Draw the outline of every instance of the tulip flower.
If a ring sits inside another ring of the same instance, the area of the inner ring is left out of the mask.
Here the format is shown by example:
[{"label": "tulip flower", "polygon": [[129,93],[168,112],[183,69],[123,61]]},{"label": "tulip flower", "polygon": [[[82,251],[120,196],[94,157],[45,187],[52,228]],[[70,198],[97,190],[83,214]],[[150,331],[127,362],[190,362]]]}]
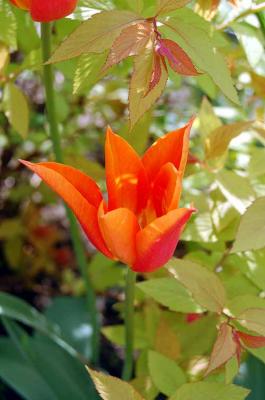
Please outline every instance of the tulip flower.
[{"label": "tulip flower", "polygon": [[188,156],[189,134],[192,125],[192,121],[184,127],[169,133],[156,141],[145,153],[141,159],[131,146],[122,138],[114,133],[108,128],[106,136],[105,151],[106,177],[108,200],[105,201],[97,184],[89,177],[82,172],[69,166],[52,162],[31,163],[27,161],[20,161],[44,180],[69,206],[75,214],[88,237],[95,247],[106,256],[120,261],[128,265],[135,271],[144,273],[153,271],[164,265],[173,255],[181,234],[195,208],[179,208],[182,180]]},{"label": "tulip flower", "polygon": [[17,7],[25,10],[29,10],[34,21],[43,22],[48,22],[63,18],[73,12],[77,4],[77,0],[9,0]]}]

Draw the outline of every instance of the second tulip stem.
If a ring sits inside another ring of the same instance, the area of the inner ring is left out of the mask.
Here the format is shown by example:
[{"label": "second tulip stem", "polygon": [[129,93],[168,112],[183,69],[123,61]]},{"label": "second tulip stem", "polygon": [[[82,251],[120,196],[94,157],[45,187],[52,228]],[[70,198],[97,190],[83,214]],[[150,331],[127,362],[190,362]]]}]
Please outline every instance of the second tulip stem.
[{"label": "second tulip stem", "polygon": [[125,298],[125,361],[123,370],[122,375],[123,380],[129,381],[131,379],[133,371],[133,361],[134,339],[134,298],[136,277],[136,273],[129,268],[128,267],[126,279]]},{"label": "second tulip stem", "polygon": [[[86,255],[81,240],[77,223],[73,214],[67,206],[66,211],[70,226],[70,232],[75,254],[80,271],[85,283],[87,298],[88,310],[90,315],[92,328],[93,328],[92,345],[92,355],[91,360],[93,364],[97,364],[99,355],[99,330],[98,315],[96,307],[96,297],[88,275]],[[63,154],[60,139],[56,108],[54,88],[54,77],[52,67],[50,64],[44,64],[43,71],[43,76],[46,95],[46,99],[47,115],[51,140],[52,140],[55,157],[57,162],[63,163]],[[43,60],[44,63],[51,57],[51,23],[41,23],[41,36]]]}]

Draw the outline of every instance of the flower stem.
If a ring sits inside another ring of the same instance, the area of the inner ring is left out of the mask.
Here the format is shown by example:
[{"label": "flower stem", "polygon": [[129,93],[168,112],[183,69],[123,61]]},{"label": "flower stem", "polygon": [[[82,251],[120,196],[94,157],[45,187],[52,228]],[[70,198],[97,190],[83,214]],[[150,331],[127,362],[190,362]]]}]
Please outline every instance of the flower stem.
[{"label": "flower stem", "polygon": [[[94,365],[98,363],[99,353],[99,326],[98,315],[96,307],[96,298],[94,290],[89,278],[87,267],[87,262],[85,252],[83,248],[77,223],[73,214],[67,206],[66,211],[70,226],[70,232],[74,250],[78,265],[82,276],[85,283],[88,309],[90,316],[93,330],[92,343],[92,354],[91,361]],[[55,157],[57,162],[63,163],[63,154],[60,139],[59,129],[56,110],[53,69],[51,64],[44,64],[43,68],[43,77],[46,95],[47,116],[49,127],[49,132],[53,145]],[[52,27],[50,23],[41,23],[41,37],[43,61],[44,63],[51,57],[51,29]]]},{"label": "flower stem", "polygon": [[123,380],[127,381],[131,379],[133,371],[133,361],[134,339],[134,297],[135,289],[136,273],[129,268],[128,267],[126,279],[125,298],[125,361],[123,370],[122,375]]}]

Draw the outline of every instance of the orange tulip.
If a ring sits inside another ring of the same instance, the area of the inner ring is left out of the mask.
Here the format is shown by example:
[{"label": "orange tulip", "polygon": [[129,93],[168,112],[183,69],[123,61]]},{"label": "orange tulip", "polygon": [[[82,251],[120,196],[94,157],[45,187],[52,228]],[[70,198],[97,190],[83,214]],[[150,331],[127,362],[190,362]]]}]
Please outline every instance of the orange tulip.
[{"label": "orange tulip", "polygon": [[9,0],[17,7],[22,9],[29,10],[34,21],[44,22],[48,22],[63,18],[73,12],[77,4],[77,0]]},{"label": "orange tulip", "polygon": [[42,178],[69,206],[75,214],[89,239],[98,250],[108,257],[119,260],[128,265],[135,271],[142,272],[151,272],[162,266],[172,257],[180,236],[194,209],[190,208],[178,208],[181,191],[182,180],[188,156],[189,137],[192,121],[182,128],[169,133],[156,141],[146,152],[141,159],[130,145],[108,127],[106,138],[105,150],[106,170],[106,179],[108,194],[108,203],[104,200],[97,184],[89,177],[80,171],[68,166],[51,162],[44,162],[35,164],[25,161],[20,161]]}]

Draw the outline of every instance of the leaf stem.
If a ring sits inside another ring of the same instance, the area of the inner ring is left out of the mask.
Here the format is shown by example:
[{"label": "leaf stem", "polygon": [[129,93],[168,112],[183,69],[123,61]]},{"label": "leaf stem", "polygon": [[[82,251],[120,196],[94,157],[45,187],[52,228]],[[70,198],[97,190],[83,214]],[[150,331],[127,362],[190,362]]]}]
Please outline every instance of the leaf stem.
[{"label": "leaf stem", "polygon": [[[45,88],[46,96],[47,117],[49,126],[49,132],[53,145],[55,157],[57,162],[63,163],[63,155],[60,138],[58,121],[57,118],[54,85],[54,78],[52,64],[45,64],[47,60],[51,57],[51,31],[52,27],[50,23],[41,23],[41,32],[42,52],[44,65],[43,68],[43,79]],[[81,242],[80,234],[76,220],[70,209],[66,205],[66,211],[70,226],[70,232],[74,250],[78,265],[85,284],[88,310],[90,315],[93,330],[92,343],[92,354],[91,361],[94,365],[98,363],[99,353],[99,326],[98,315],[96,307],[96,296],[92,285],[90,281],[87,269],[87,262],[85,252]]]},{"label": "leaf stem", "polygon": [[133,361],[134,339],[134,297],[135,291],[136,273],[128,267],[126,279],[125,298],[125,361],[123,369],[122,376],[123,380],[129,381],[131,379],[133,371]]}]

